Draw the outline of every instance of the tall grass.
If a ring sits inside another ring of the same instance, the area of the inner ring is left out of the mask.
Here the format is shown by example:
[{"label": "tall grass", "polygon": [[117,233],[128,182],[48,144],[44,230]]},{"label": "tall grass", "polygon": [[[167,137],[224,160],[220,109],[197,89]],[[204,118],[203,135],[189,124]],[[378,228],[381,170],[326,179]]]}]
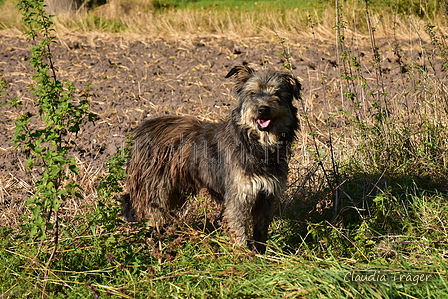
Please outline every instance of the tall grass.
[{"label": "tall grass", "polygon": [[[273,30],[285,37],[303,36],[311,34],[308,24],[311,17],[314,23],[314,33],[328,37],[333,33],[332,28],[335,24],[336,12],[335,2],[307,1],[308,5],[298,3],[292,8],[285,8],[281,5],[267,6],[260,2],[256,9],[245,9],[237,5],[225,5],[221,1],[217,7],[212,0],[209,6],[204,5],[196,9],[191,9],[175,6],[175,1],[135,0],[111,0],[106,4],[90,10],[82,10],[75,14],[60,14],[56,17],[57,29],[65,31],[86,31],[120,32],[179,37],[187,35],[224,35],[247,36],[263,34],[272,35]],[[393,30],[390,24],[395,23],[396,31],[403,36],[409,36],[408,32],[416,30],[409,27],[409,18],[414,18],[422,27],[426,21],[442,25],[446,23],[445,14],[438,13],[444,9],[443,3],[436,0],[426,1],[416,1],[412,0],[400,1],[390,1],[380,1],[370,9],[372,14],[372,23],[375,28],[378,37],[391,35]],[[362,34],[368,33],[365,16],[365,7],[362,1],[352,0],[343,1],[341,8],[347,23],[347,30]],[[20,21],[20,16],[14,7],[17,0],[6,0],[2,8],[4,12],[0,17],[0,28],[11,28],[24,29]]]},{"label": "tall grass", "polygon": [[[359,1],[333,1],[318,10],[291,10],[178,9],[157,6],[154,1],[117,0],[91,11],[72,16],[57,16],[57,30],[83,32],[94,30],[132,34],[169,35],[177,39],[192,35],[210,35],[237,36],[264,35],[275,40],[280,36],[286,47],[306,37],[318,48],[320,41],[331,37],[339,55],[333,63],[338,75],[329,78],[326,70],[329,66],[320,60],[307,75],[308,89],[299,106],[302,126],[291,162],[290,185],[287,199],[279,205],[279,214],[272,225],[268,251],[263,257],[240,248],[232,248],[226,233],[203,224],[208,212],[199,202],[195,217],[174,223],[163,232],[140,225],[130,226],[119,221],[115,193],[119,188],[124,152],[110,160],[108,173],[102,181],[102,197],[97,207],[68,221],[59,242],[60,246],[51,268],[35,259],[38,253],[51,255],[52,242],[27,243],[13,227],[0,230],[0,264],[4,270],[0,272],[0,296],[6,298],[29,297],[76,298],[83,296],[96,298],[108,295],[118,298],[277,298],[444,298],[447,292],[448,206],[446,185],[448,181],[448,129],[446,19],[436,12],[442,8],[437,1],[402,1],[380,2],[377,6]],[[320,90],[324,98],[317,110],[313,90]],[[21,25],[6,21],[3,14],[0,19],[3,25],[21,29]],[[297,52],[293,46],[287,52],[294,66]],[[89,189],[96,198],[96,191]]]}]

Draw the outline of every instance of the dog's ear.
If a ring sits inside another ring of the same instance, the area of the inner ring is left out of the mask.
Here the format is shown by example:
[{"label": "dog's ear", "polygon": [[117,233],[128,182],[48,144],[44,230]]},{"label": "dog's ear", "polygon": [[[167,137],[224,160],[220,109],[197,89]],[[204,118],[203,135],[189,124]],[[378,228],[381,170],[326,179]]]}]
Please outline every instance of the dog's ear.
[{"label": "dog's ear", "polygon": [[229,78],[234,75],[236,75],[236,77],[245,76],[247,76],[255,72],[254,71],[252,68],[251,68],[247,66],[243,65],[239,66],[237,66],[233,67],[225,77],[225,78]]},{"label": "dog's ear", "polygon": [[300,97],[301,85],[297,78],[290,74],[284,74],[283,77],[284,81],[288,87],[288,88],[296,99],[298,100],[302,97]]},{"label": "dog's ear", "polygon": [[251,68],[247,66],[243,65],[241,66],[237,66],[233,67],[225,77],[225,78],[229,78],[233,76],[236,77],[236,83],[235,88],[237,92],[240,92],[247,81],[252,75],[255,71]]}]

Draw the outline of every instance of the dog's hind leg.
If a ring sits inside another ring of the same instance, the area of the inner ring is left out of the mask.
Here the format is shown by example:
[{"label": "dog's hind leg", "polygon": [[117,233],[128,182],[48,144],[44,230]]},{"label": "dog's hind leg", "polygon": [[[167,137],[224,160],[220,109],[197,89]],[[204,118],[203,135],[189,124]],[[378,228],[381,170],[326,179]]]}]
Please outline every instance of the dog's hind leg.
[{"label": "dog's hind leg", "polygon": [[130,196],[129,194],[125,194],[121,196],[122,208],[122,213],[126,220],[126,221],[131,222],[137,222],[138,220],[136,213],[134,209],[130,200]]}]

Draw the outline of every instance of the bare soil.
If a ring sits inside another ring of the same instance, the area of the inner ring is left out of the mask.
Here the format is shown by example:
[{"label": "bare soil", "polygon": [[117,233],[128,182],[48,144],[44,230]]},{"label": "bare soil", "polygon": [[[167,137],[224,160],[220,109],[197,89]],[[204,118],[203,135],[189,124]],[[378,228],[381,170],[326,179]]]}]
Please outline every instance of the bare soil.
[{"label": "bare soil", "polygon": [[[91,94],[91,110],[100,116],[96,123],[87,123],[78,135],[73,153],[79,161],[86,200],[92,202],[94,190],[108,157],[124,144],[127,133],[145,119],[167,114],[196,116],[203,120],[215,121],[226,117],[234,104],[233,85],[232,80],[223,78],[234,65],[246,64],[258,70],[267,66],[282,71],[284,61],[281,56],[282,47],[275,38],[256,37],[242,38],[216,37],[198,37],[175,39],[117,36],[97,34],[91,34],[84,36],[69,35],[59,38],[52,48],[53,57],[60,79],[72,81],[80,91],[89,89]],[[26,160],[26,154],[16,150],[11,140],[14,133],[14,119],[26,111],[36,114],[29,87],[32,82],[32,71],[29,64],[31,42],[26,41],[23,37],[0,33],[0,72],[8,86],[1,102],[17,96],[25,105],[16,110],[8,106],[0,107],[0,198],[0,226],[17,223],[17,213],[23,206],[24,200],[32,194],[35,174],[26,173],[23,166]],[[300,77],[303,87],[303,103],[296,103],[302,114],[304,109],[313,113],[312,124],[318,126],[325,124],[321,120],[329,113],[328,102],[332,103],[330,109],[340,109],[339,88],[337,84],[342,70],[339,64],[334,39],[321,39],[301,38],[287,43],[291,51],[295,74]],[[380,47],[385,87],[388,92],[406,89],[402,84],[412,84],[400,79],[401,71],[392,52],[392,46],[388,40],[377,40]],[[367,40],[362,39],[363,46],[357,47],[357,55],[362,58],[368,74],[373,73],[372,52]],[[418,57],[418,51],[407,51],[407,57]],[[335,122],[335,126],[343,129],[344,124]],[[298,164],[293,169],[305,164],[298,159]],[[324,86],[321,81],[323,77],[328,83]]]}]

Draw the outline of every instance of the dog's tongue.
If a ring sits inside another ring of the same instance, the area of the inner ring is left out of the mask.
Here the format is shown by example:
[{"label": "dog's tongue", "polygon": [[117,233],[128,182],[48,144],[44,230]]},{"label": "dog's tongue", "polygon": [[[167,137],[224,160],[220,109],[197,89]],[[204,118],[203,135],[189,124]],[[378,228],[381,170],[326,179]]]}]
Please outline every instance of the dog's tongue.
[{"label": "dog's tongue", "polygon": [[269,119],[263,120],[265,119],[257,119],[257,123],[263,128],[265,128],[269,126],[270,122],[270,120]]}]

